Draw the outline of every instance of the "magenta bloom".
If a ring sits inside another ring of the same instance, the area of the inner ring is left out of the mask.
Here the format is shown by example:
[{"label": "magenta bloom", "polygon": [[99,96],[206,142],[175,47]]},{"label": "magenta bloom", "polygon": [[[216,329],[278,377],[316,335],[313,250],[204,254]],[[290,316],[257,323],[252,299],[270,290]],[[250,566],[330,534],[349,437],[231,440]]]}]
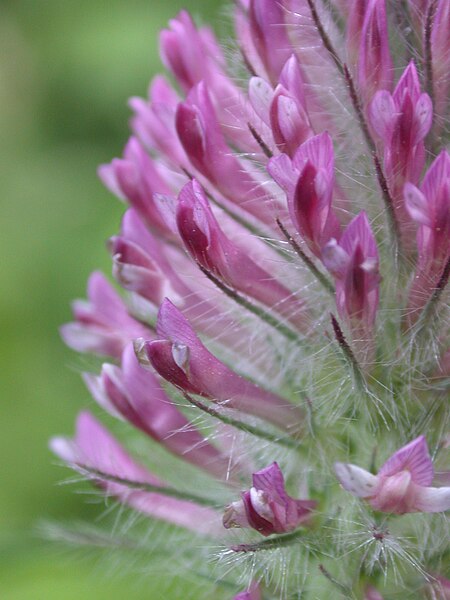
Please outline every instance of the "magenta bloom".
[{"label": "magenta bloom", "polygon": [[277,463],[273,464],[260,471],[253,474],[253,487],[242,493],[241,500],[228,506],[224,515],[223,523],[226,528],[236,527],[253,528],[265,536],[275,533],[288,533],[310,518],[311,512],[316,507],[316,502],[311,500],[297,500],[291,497],[286,493],[283,475]]},{"label": "magenta bloom", "polygon": [[[393,65],[389,47],[386,9],[385,0],[368,0],[366,3],[359,40],[359,53],[357,71],[359,86],[367,103],[377,90],[391,88],[393,76]],[[353,4],[359,5],[359,1]]]},{"label": "magenta bloom", "polygon": [[256,263],[248,254],[248,250],[242,248],[227,237],[220,227],[201,186],[195,180],[184,186],[179,195],[176,216],[178,228],[181,238],[194,260],[231,287],[244,293],[269,307],[273,307],[278,312],[300,328],[305,328],[302,302],[289,290]]},{"label": "magenta bloom", "polygon": [[290,215],[293,222],[313,253],[320,258],[322,249],[331,237],[339,237],[339,223],[331,207],[332,197],[334,186],[334,158],[332,142],[329,134],[325,132],[308,140],[299,147],[291,161],[288,156],[282,155],[271,160],[269,164],[269,172],[275,180],[284,190],[287,196]]},{"label": "magenta bloom", "polygon": [[[431,100],[427,93],[422,93],[416,66],[412,61],[405,70],[397,84],[392,95],[386,90],[379,91],[374,97],[369,107],[370,121],[383,149],[385,171],[395,210],[398,218],[403,227],[409,222],[409,216],[405,208],[403,197],[403,187],[406,181],[417,184],[425,162],[425,151],[424,140],[432,125],[433,109]],[[410,247],[410,240],[406,234],[405,244]],[[409,226],[404,234],[412,230]]]},{"label": "magenta bloom", "polygon": [[327,244],[323,251],[323,259],[326,266],[335,277],[336,285],[336,299],[338,311],[343,318],[355,326],[359,323],[363,324],[365,329],[370,331],[374,323],[378,306],[380,277],[378,269],[379,260],[377,246],[366,215],[363,210],[347,227],[338,243],[334,238]]},{"label": "magenta bloom", "polygon": [[[84,379],[97,404],[147,443],[154,462],[166,450],[164,482],[139,463],[88,413],[80,415],[74,440],[58,438],[51,443],[54,452],[109,496],[141,513],[185,528],[174,568],[206,582],[215,576],[241,600],[324,598],[334,593],[350,598],[418,597],[447,598],[448,581],[431,574],[449,572],[448,531],[444,515],[403,518],[404,513],[442,513],[450,509],[450,423],[447,399],[450,358],[448,283],[450,272],[450,156],[445,148],[450,64],[449,0],[236,0],[230,4],[236,35],[223,50],[210,28],[198,25],[184,10],[160,34],[160,55],[169,75],[154,77],[146,98],[131,98],[131,135],[121,156],[98,168],[101,181],[127,206],[118,232],[107,242],[118,292],[98,272],[90,277],[87,302],[74,302],[74,322],[62,327],[63,338],[72,349],[101,356],[101,373],[84,373]],[[400,448],[407,432],[424,432],[433,450],[433,464],[423,435],[396,451],[375,474],[353,464],[335,463],[337,456],[365,457],[372,448]],[[289,496],[279,464],[302,477],[301,499]],[[343,503],[332,467],[344,489],[366,502]],[[196,542],[193,532],[217,537]]]},{"label": "magenta bloom", "polygon": [[393,454],[383,465],[376,476],[361,468],[352,464],[336,463],[335,468],[336,474],[342,486],[355,496],[366,499],[374,509],[379,511],[398,514],[413,512],[442,512],[450,509],[450,487],[435,488],[431,486],[434,476],[434,472],[425,437],[420,436]]},{"label": "magenta bloom", "polygon": [[450,189],[450,155],[444,149],[433,162],[424,177],[420,189],[408,181],[404,187],[404,195],[406,207],[412,219],[418,224],[417,238],[417,248],[419,257],[414,282],[410,292],[410,311],[408,315],[410,322],[414,322],[420,310],[426,303],[438,282],[445,264],[450,256],[450,211],[449,207]]},{"label": "magenta bloom", "polygon": [[138,363],[132,344],[128,344],[123,353],[121,367],[104,363],[100,377],[85,373],[84,379],[93,396],[101,406],[109,412],[126,420],[149,436],[157,441],[174,454],[220,478],[225,478],[230,468],[229,459],[203,437],[181,412],[163,390],[159,381],[153,373],[145,370]]},{"label": "magenta bloom", "polygon": [[88,284],[88,301],[77,300],[72,305],[75,322],[61,326],[61,334],[67,345],[78,351],[95,353],[105,356],[119,357],[127,343],[137,337],[151,338],[152,334],[150,330],[130,316],[126,306],[120,297],[102,274],[95,271],[90,277]]},{"label": "magenta bloom", "polygon": [[109,164],[101,165],[98,170],[98,174],[106,187],[122,200],[127,200],[132,207],[137,211],[145,223],[154,231],[161,231],[166,235],[170,235],[170,230],[159,207],[154,194],[167,194],[171,192],[174,177],[163,164],[153,161],[136,137],[131,137],[125,147],[123,159],[115,159]]},{"label": "magenta bloom", "polygon": [[[78,418],[74,440],[58,437],[52,439],[50,443],[52,451],[75,469],[92,471],[91,477],[107,494],[115,497],[122,502],[139,511],[158,519],[162,519],[197,532],[210,535],[217,532],[218,514],[212,510],[191,502],[169,497],[163,494],[143,491],[127,486],[126,481],[138,486],[147,484],[162,488],[165,484],[132,458],[112,435],[88,412],[82,412]],[[114,477],[124,481],[124,483],[114,481]]]},{"label": "magenta bloom", "polygon": [[165,379],[177,387],[187,392],[204,396],[229,408],[233,408],[266,420],[281,428],[294,432],[298,432],[303,420],[303,414],[300,409],[277,395],[263,389],[234,372],[207,350],[195,333],[186,318],[166,299],[159,310],[157,332],[161,339],[145,343],[144,350],[156,371]]}]

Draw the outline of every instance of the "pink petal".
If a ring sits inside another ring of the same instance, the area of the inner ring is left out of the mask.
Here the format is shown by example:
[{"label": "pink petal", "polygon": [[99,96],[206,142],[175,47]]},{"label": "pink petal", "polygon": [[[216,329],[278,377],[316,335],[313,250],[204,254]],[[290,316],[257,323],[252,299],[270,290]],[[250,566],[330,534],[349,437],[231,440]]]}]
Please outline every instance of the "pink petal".
[{"label": "pink petal", "polygon": [[330,182],[334,180],[334,156],[333,143],[330,134],[326,131],[311,138],[301,145],[294,157],[293,162],[294,166],[300,170],[302,169],[308,160],[318,169],[324,169]]},{"label": "pink petal", "polygon": [[306,109],[305,86],[299,62],[294,53],[288,59],[285,64],[279,78],[279,83],[298,101],[300,105]]},{"label": "pink petal", "polygon": [[293,155],[298,146],[312,135],[312,131],[307,114],[298,102],[291,96],[277,88],[270,110],[271,126],[274,139],[280,151],[284,151],[291,155]]},{"label": "pink petal", "polygon": [[[109,397],[103,384],[102,377],[89,373],[83,373],[82,376],[85,384],[95,401],[105,410],[115,417],[120,419],[124,419],[122,414],[115,406]],[[113,364],[108,366],[113,368]]]},{"label": "pink petal", "polygon": [[255,488],[269,493],[277,502],[283,503],[287,500],[288,496],[285,489],[284,477],[277,463],[275,462],[269,466],[253,474],[252,480]]},{"label": "pink petal", "polygon": [[378,478],[364,469],[353,464],[341,463],[337,462],[334,467],[336,475],[342,486],[349,492],[358,497],[366,498],[372,496],[378,483]]},{"label": "pink petal", "polygon": [[378,474],[379,484],[374,495],[370,499],[370,504],[377,510],[390,513],[398,514],[402,514],[410,512],[415,512],[415,497],[416,487],[412,482],[410,471],[401,471],[391,476],[383,478]]},{"label": "pink petal", "polygon": [[[77,420],[75,440],[68,440],[64,438],[53,438],[50,443],[50,447],[58,456],[72,465],[99,471],[107,475],[134,482],[158,486],[165,485],[144,467],[135,461],[131,457],[111,434],[88,412],[82,412]],[[221,528],[217,513],[211,509],[200,506],[192,502],[181,500],[161,494],[130,489],[126,485],[105,480],[99,475],[95,480],[108,494],[116,497],[121,501],[146,514],[206,535],[220,535]]]},{"label": "pink petal", "polygon": [[450,487],[443,487],[439,488],[429,487],[419,487],[416,495],[415,506],[418,511],[433,513],[438,512],[442,512],[450,510]]},{"label": "pink petal", "polygon": [[379,476],[388,477],[406,470],[410,472],[412,481],[421,486],[429,486],[433,480],[434,473],[432,461],[429,453],[425,437],[422,435],[397,451],[383,464],[378,474]]},{"label": "pink petal", "polygon": [[288,196],[294,192],[299,172],[294,166],[289,156],[285,154],[281,154],[280,156],[273,157],[268,164],[268,171],[271,176],[281,188],[285,191]]},{"label": "pink petal", "polygon": [[431,129],[433,116],[433,104],[428,94],[424,93],[420,95],[420,96],[415,105],[414,112],[414,116],[412,130],[412,136],[416,145],[425,138]]},{"label": "pink petal", "polygon": [[405,95],[409,95],[414,104],[418,101],[420,94],[420,81],[414,61],[411,60],[408,65],[404,70],[393,92],[393,98],[397,105],[397,106],[401,106]]},{"label": "pink petal", "polygon": [[410,183],[406,183],[404,187],[404,191],[405,205],[412,219],[417,222],[430,228],[432,224],[429,213],[429,206],[425,196],[417,187]]},{"label": "pink petal", "polygon": [[252,35],[252,41],[269,76],[274,81],[277,79],[287,59],[292,54],[292,48],[284,22],[285,10],[281,4],[272,0],[250,0],[249,11],[250,30]]},{"label": "pink petal", "polygon": [[379,90],[374,96],[369,106],[369,116],[370,122],[377,135],[382,139],[385,144],[389,143],[397,111],[392,95],[387,90]]},{"label": "pink petal", "polygon": [[370,100],[376,91],[382,89],[391,89],[392,80],[393,66],[389,48],[389,43],[386,12],[385,0],[369,0],[366,10],[361,36],[361,40],[358,69],[358,80],[360,89],[366,102]]},{"label": "pink petal", "polygon": [[[257,386],[250,381],[238,375],[210,353],[197,336],[187,319],[167,298],[161,306],[158,317],[157,328],[158,335],[165,338],[145,345],[145,351],[152,364],[161,376],[173,384],[191,393],[204,395],[214,401],[266,420],[281,428],[293,431],[297,430],[303,420],[303,414],[301,410],[282,398]],[[177,363],[181,349],[186,360],[182,369]]]},{"label": "pink petal", "polygon": [[250,101],[256,113],[262,121],[268,125],[270,124],[269,111],[273,96],[273,87],[261,77],[253,77],[250,79],[248,92]]},{"label": "pink petal", "polygon": [[337,277],[344,277],[347,266],[349,262],[349,256],[345,250],[339,245],[336,239],[332,238],[324,247],[322,250],[322,260],[327,269]]},{"label": "pink petal", "polygon": [[120,186],[115,173],[115,170],[112,164],[104,164],[99,166],[97,172],[98,176],[104,185],[116,196],[123,201],[126,198]]}]

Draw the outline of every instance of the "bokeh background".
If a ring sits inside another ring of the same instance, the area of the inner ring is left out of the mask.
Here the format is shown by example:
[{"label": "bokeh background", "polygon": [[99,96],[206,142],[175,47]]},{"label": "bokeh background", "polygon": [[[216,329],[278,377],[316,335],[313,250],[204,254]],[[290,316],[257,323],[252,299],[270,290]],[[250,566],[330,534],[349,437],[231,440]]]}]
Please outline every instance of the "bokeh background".
[{"label": "bokeh background", "polygon": [[95,519],[100,507],[85,502],[73,486],[57,484],[69,474],[56,464],[46,445],[49,437],[56,433],[72,433],[75,413],[90,402],[71,352],[64,347],[58,335],[58,326],[70,319],[70,300],[84,296],[87,276],[95,268],[110,272],[110,261],[103,241],[117,231],[123,207],[101,186],[96,177],[96,166],[120,154],[128,135],[127,122],[130,114],[125,102],[130,95],[144,95],[151,76],[161,68],[157,48],[157,33],[182,6],[225,31],[221,0],[0,0],[0,248],[1,266],[0,289],[1,348],[0,479],[0,598],[7,600],[123,600],[181,598],[155,577],[147,581],[132,574],[112,574],[99,564],[43,542],[37,530],[42,521]]}]

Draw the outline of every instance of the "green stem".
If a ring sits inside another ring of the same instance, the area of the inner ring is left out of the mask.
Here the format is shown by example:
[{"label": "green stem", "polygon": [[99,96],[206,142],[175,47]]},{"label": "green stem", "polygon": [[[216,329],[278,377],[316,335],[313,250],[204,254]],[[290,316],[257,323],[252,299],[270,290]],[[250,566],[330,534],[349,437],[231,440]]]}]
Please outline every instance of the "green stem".
[{"label": "green stem", "polygon": [[331,575],[327,569],[325,568],[323,564],[319,564],[318,568],[321,573],[336,587],[342,592],[346,594],[346,598],[354,597],[351,588],[343,584]]},{"label": "green stem", "polygon": [[76,466],[80,469],[82,474],[86,474],[90,478],[100,482],[104,481],[119,484],[133,490],[152,493],[156,493],[181,500],[193,502],[202,506],[212,507],[218,509],[223,508],[217,501],[194,494],[186,492],[167,486],[160,486],[144,482],[139,482],[130,480],[102,472],[102,471],[80,464]]},{"label": "green stem", "polygon": [[293,545],[304,539],[305,530],[297,530],[291,533],[290,533],[273,536],[258,542],[246,544],[241,544],[230,547],[234,552],[241,553],[255,552],[271,550]]},{"label": "green stem", "polygon": [[333,314],[331,314],[331,321],[336,340],[341,350],[346,363],[349,367],[352,373],[355,382],[363,393],[367,394],[367,384],[361,368],[350,346],[347,341],[337,320]]},{"label": "green stem", "polygon": [[269,159],[273,157],[273,153],[264,141],[257,131],[251,124],[252,123],[247,123],[250,132],[258,144],[265,155]]},{"label": "green stem", "polygon": [[[283,249],[267,241],[267,234],[262,231],[256,226],[242,216],[236,213],[223,203],[218,200],[206,189],[204,189],[205,194],[212,203],[219,208],[232,219],[262,241],[285,259],[291,260],[290,255]],[[194,177],[190,172],[183,168],[182,170],[191,181]]]},{"label": "green stem", "polygon": [[243,307],[256,316],[290,341],[295,343],[300,346],[303,346],[303,340],[291,329],[280,321],[270,313],[249,301],[227,285],[200,264],[196,263],[205,276],[211,281],[224,293],[238,304]]},{"label": "green stem", "polygon": [[259,438],[287,448],[299,450],[300,448],[300,443],[293,439],[282,436],[281,437],[261,429],[255,426],[233,418],[212,407],[207,405],[184,392],[183,394],[187,401],[202,411],[216,419],[239,430]]},{"label": "green stem", "polygon": [[312,260],[304,253],[302,249],[296,241],[290,234],[287,230],[282,223],[278,217],[276,220],[278,226],[288,242],[307,267],[325,289],[329,293],[334,297],[335,292],[334,288],[332,284],[324,274],[317,268]]}]

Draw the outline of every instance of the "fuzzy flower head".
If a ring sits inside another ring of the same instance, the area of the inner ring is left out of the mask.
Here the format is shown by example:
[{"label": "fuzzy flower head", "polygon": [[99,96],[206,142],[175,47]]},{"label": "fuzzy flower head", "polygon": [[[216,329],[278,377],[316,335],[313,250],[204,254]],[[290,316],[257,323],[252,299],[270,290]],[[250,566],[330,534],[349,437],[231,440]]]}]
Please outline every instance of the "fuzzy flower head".
[{"label": "fuzzy flower head", "polygon": [[[99,167],[99,179],[126,207],[119,231],[108,240],[113,277],[120,291],[98,272],[90,276],[86,300],[73,303],[73,321],[60,329],[64,341],[76,351],[102,358],[101,369],[85,360],[84,380],[101,413],[107,412],[114,435],[91,412],[80,413],[73,438],[55,437],[50,444],[54,453],[111,501],[132,513],[129,523],[149,523],[150,535],[131,525],[123,546],[168,553],[165,567],[212,585],[208,597],[245,600],[342,597],[371,599],[448,597],[450,525],[444,513],[450,509],[449,405],[450,339],[448,281],[450,274],[450,158],[446,149],[450,63],[449,0],[329,0],[235,0],[232,10],[236,37],[223,49],[212,31],[182,11],[160,35],[160,55],[169,75],[153,79],[146,98],[130,98],[132,132],[121,157]],[[376,472],[377,451],[399,448]],[[172,531],[167,537],[161,521]]]}]

